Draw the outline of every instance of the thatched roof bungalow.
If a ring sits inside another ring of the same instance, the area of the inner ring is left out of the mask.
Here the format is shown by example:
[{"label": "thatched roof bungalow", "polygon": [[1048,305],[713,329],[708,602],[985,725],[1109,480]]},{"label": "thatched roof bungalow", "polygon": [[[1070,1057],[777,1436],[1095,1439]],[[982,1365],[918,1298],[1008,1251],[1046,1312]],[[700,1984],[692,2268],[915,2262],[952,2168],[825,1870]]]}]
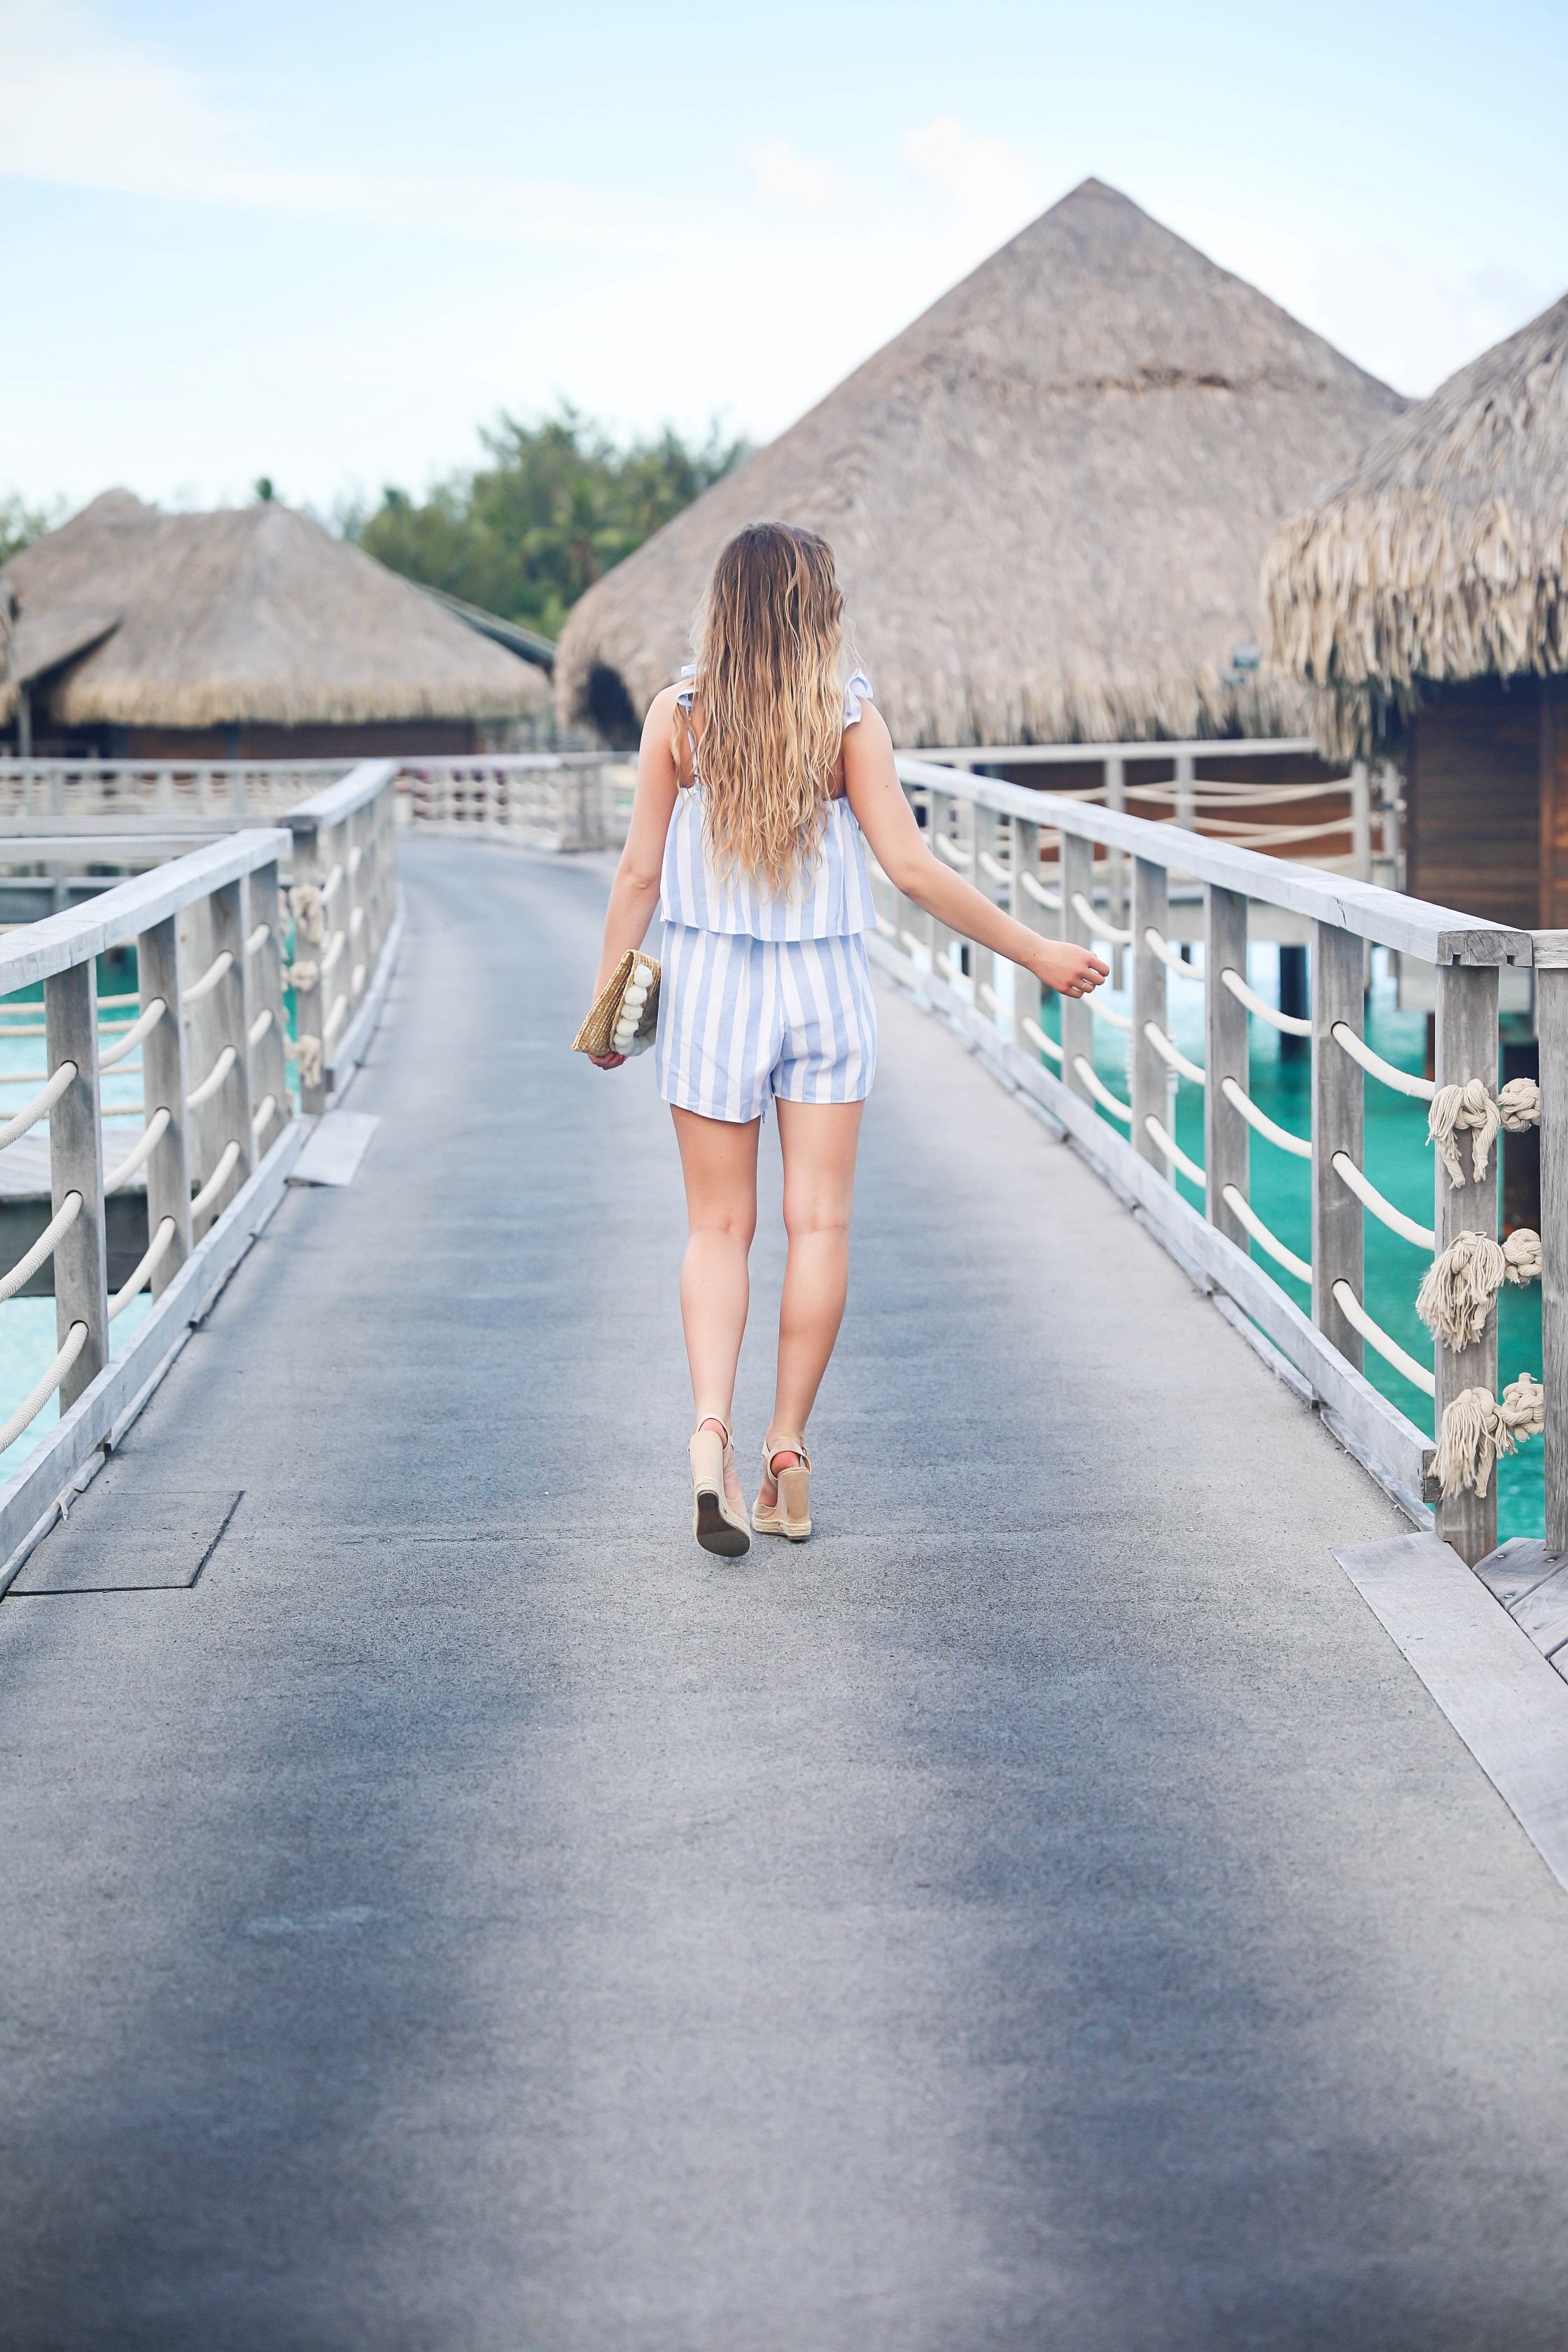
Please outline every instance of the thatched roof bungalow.
[{"label": "thatched roof bungalow", "polygon": [[1506,924],[1568,926],[1568,297],[1481,356],[1378,436],[1342,479],[1282,530],[1268,553],[1264,583],[1273,653],[1318,695],[1318,725],[1326,743],[1343,751],[1390,749],[1405,771],[1407,886],[1415,895],[1471,907]]},{"label": "thatched roof bungalow", "polygon": [[0,600],[11,592],[17,604],[9,676],[0,687],[0,719],[15,720],[26,691],[35,746],[135,758],[283,758],[458,752],[477,749],[496,726],[541,714],[550,695],[542,671],[476,631],[365,553],[303,515],[274,502],[210,513],[162,513],[115,489],[0,568]]},{"label": "thatched roof bungalow", "polygon": [[1404,404],[1398,395],[1110,187],[1089,179],[1001,249],[775,441],[720,482],[590,590],[568,618],[555,667],[558,718],[624,739],[686,656],[689,621],[717,549],[744,520],[774,516],[821,530],[835,545],[862,656],[896,740],[905,746],[1302,733],[1307,698],[1295,680],[1236,660],[1259,638],[1258,567],[1270,533]]}]

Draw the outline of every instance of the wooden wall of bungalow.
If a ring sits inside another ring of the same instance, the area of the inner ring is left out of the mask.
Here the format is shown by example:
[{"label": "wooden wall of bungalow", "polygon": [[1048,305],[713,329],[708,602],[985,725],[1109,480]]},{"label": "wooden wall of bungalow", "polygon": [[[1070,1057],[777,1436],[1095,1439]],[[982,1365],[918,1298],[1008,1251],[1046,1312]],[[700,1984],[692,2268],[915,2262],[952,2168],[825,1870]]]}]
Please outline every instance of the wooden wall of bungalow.
[{"label": "wooden wall of bungalow", "polygon": [[1424,687],[1405,736],[1407,887],[1413,895],[1460,908],[1498,922],[1530,928],[1568,927],[1568,682],[1530,676],[1488,677],[1462,683]]}]

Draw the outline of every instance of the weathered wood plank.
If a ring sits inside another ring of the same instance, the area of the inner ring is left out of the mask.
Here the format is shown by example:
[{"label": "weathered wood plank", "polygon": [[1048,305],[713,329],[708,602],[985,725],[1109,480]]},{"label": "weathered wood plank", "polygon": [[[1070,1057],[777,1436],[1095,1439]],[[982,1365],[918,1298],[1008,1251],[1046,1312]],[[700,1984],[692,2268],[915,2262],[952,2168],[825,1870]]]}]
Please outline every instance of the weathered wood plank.
[{"label": "weathered wood plank", "polygon": [[1536,982],[1541,1081],[1541,1192],[1542,1357],[1542,1375],[1545,1395],[1544,1423],[1545,1540],[1551,1550],[1568,1554],[1568,957],[1540,971]]},{"label": "weathered wood plank", "polygon": [[1221,982],[1221,973],[1229,967],[1246,979],[1248,929],[1247,898],[1214,884],[1205,888],[1205,1162],[1206,1178],[1206,1212],[1209,1221],[1245,1252],[1248,1243],[1244,1229],[1222,1199],[1226,1185],[1232,1185],[1245,1200],[1249,1197],[1249,1127],[1224,1095],[1223,1081],[1228,1075],[1246,1091],[1249,1084],[1249,1034],[1247,1009]]},{"label": "weathered wood plank", "polygon": [[87,1340],[59,1386],[60,1408],[63,1413],[102,1370],[108,1360],[108,1303],[95,966],[90,960],[49,976],[45,991],[47,1066],[52,1073],[66,1060],[75,1064],[78,1075],[48,1115],[52,1213],[58,1213],[71,1192],[80,1192],[83,1206],[54,1248],[58,1347],[63,1347],[75,1323],[87,1325]]},{"label": "weathered wood plank", "polygon": [[1342,1150],[1359,1170],[1363,1164],[1363,1071],[1332,1037],[1332,1026],[1342,1022],[1359,1037],[1363,1028],[1363,943],[1359,935],[1320,922],[1314,926],[1311,987],[1312,1320],[1356,1369],[1363,1367],[1363,1339],[1333,1299],[1333,1284],[1343,1279],[1363,1302],[1363,1207],[1332,1168],[1333,1153]]},{"label": "weathered wood plank", "polygon": [[1169,1072],[1166,1063],[1144,1034],[1144,1024],[1152,1021],[1162,1031],[1167,1027],[1166,969],[1148,942],[1146,932],[1151,929],[1163,940],[1168,924],[1168,889],[1166,867],[1140,857],[1133,862],[1131,928],[1132,1032],[1130,1062],[1132,1146],[1139,1155],[1165,1173],[1169,1165],[1146,1129],[1146,1118],[1152,1115],[1169,1127]]}]

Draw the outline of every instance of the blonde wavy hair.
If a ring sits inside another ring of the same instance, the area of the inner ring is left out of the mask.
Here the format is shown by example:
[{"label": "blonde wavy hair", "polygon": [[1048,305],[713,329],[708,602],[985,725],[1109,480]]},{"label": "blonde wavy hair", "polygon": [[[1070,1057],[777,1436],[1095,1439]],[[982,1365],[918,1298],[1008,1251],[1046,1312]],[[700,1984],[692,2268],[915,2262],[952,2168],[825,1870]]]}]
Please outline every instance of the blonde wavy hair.
[{"label": "blonde wavy hair", "polygon": [[[783,897],[816,863],[843,738],[846,639],[843,600],[829,544],[808,530],[775,521],[746,525],[721,549],[694,623],[695,667],[691,722],[706,802],[705,835],[716,869],[749,877]],[[684,714],[678,713],[674,749],[679,768],[684,753]]]}]

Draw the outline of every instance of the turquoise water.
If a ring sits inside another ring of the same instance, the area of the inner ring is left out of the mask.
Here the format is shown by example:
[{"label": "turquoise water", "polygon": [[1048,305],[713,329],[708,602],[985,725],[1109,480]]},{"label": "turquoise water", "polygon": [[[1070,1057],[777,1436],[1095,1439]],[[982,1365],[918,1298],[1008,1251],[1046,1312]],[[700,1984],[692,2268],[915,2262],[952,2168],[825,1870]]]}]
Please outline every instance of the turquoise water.
[{"label": "turquoise water", "polygon": [[[1420,1223],[1431,1223],[1434,1204],[1433,1157],[1426,1137],[1425,1106],[1367,1077],[1365,1087],[1365,1171],[1385,1197]],[[1414,1302],[1427,1256],[1366,1213],[1363,1216],[1365,1259],[1364,1303],[1370,1315],[1419,1363],[1432,1362],[1433,1339],[1415,1317]],[[1301,1258],[1310,1258],[1310,1167],[1255,1134],[1250,1139],[1250,1201],[1258,1215]],[[1285,1042],[1270,1025],[1254,1017],[1250,1023],[1250,1094],[1280,1127],[1305,1138],[1310,1129],[1310,1054],[1280,1051]],[[1421,1075],[1426,1049],[1426,1015],[1398,1012],[1384,951],[1376,950],[1365,1025],[1367,1042],[1394,1066]],[[1543,1448],[1535,1439],[1499,1465],[1500,1538],[1543,1534]],[[1507,1286],[1499,1308],[1500,1387],[1526,1370],[1539,1377],[1541,1367],[1541,1291]],[[1205,988],[1171,975],[1167,989],[1170,1033],[1184,1054],[1200,1066],[1205,1059]],[[1425,1432],[1433,1432],[1433,1402],[1368,1347],[1364,1365],[1366,1378]],[[1094,1060],[1099,1076],[1122,1100],[1127,1098],[1129,1034],[1094,1023]],[[1205,1158],[1203,1088],[1179,1079],[1174,1137],[1199,1166]],[[1279,950],[1261,944],[1248,952],[1248,982],[1268,1002],[1278,1003]],[[1253,1244],[1251,1252],[1298,1305],[1310,1311],[1310,1291]],[[1174,1179],[1182,1196],[1202,1210],[1201,1190],[1179,1175]],[[1129,994],[1105,990],[1105,1000],[1116,1010],[1130,1012]],[[1044,1025],[1058,1034],[1058,1004],[1053,998]],[[1194,970],[1202,971],[1202,948],[1195,946]],[[1126,1133],[1100,1110],[1112,1131]]]}]

